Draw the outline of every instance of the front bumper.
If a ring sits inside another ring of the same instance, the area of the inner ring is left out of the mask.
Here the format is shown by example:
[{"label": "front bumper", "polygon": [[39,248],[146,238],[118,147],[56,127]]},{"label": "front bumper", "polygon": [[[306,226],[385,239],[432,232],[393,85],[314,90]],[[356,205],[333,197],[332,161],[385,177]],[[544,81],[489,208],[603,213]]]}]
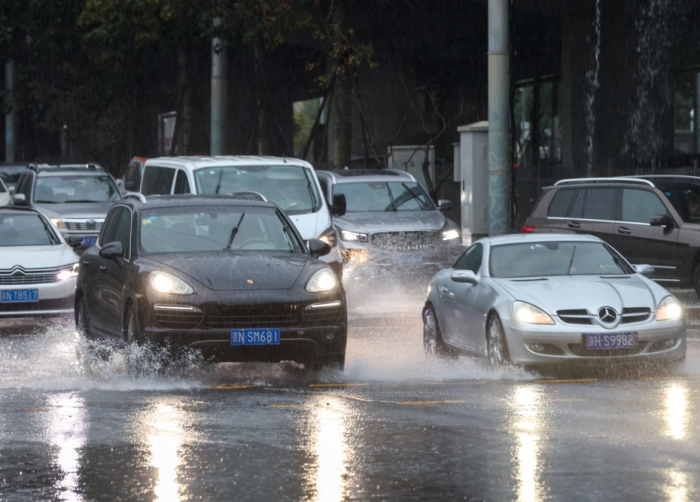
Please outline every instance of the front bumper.
[{"label": "front bumper", "polygon": [[[658,322],[652,319],[646,322],[621,325],[609,330],[593,325],[571,327],[560,323],[553,325],[529,325],[516,321],[504,320],[503,324],[510,357],[512,362],[519,365],[597,364],[607,365],[616,364],[641,363],[645,361],[669,362],[683,360],[686,352],[686,327],[683,320]],[[634,333],[636,341],[634,349],[613,349],[587,350],[585,334],[593,334]]]},{"label": "front bumper", "polygon": [[18,290],[37,289],[39,301],[35,302],[9,303],[0,303],[0,318],[32,316],[42,316],[72,314],[74,310],[74,298],[76,286],[76,277],[70,278],[52,283],[39,284],[9,285],[0,285],[0,290]]}]

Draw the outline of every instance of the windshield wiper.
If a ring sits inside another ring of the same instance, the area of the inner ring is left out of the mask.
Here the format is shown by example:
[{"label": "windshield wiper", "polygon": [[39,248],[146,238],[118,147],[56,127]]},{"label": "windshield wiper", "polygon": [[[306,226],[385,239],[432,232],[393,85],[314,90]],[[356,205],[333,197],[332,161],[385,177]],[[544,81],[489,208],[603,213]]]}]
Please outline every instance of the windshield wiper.
[{"label": "windshield wiper", "polygon": [[314,210],[317,206],[317,200],[312,187],[311,181],[305,168],[302,168],[304,174],[307,181],[307,186],[312,202],[312,203]]},{"label": "windshield wiper", "polygon": [[397,209],[395,205],[394,198],[388,183],[386,183],[387,191],[390,199],[390,203],[393,210],[394,212],[395,210],[396,213]]},{"label": "windshield wiper", "polygon": [[238,231],[240,225],[245,215],[245,212],[243,212],[238,222],[234,228],[232,229],[228,243],[225,249],[226,250],[230,250],[233,241]]},{"label": "windshield wiper", "polygon": [[412,190],[406,183],[401,183],[401,184],[413,198],[417,200],[421,210],[426,210],[426,208],[423,202]]},{"label": "windshield wiper", "polygon": [[223,169],[220,169],[216,187],[215,194],[219,194],[221,186],[221,183],[223,175]]},{"label": "windshield wiper", "polygon": [[576,246],[574,244],[572,253],[567,270],[567,274],[570,275],[571,273],[571,269],[575,254],[576,250]]}]

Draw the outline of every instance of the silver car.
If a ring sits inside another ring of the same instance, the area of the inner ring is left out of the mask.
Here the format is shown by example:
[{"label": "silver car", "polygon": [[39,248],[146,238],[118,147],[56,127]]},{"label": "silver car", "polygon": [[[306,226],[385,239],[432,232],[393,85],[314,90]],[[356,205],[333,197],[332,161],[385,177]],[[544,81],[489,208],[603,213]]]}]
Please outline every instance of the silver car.
[{"label": "silver car", "polygon": [[686,353],[686,330],[683,309],[677,300],[665,289],[643,275],[652,273],[653,269],[645,265],[632,266],[615,250],[596,237],[584,235],[540,234],[525,235],[520,234],[481,239],[470,246],[451,268],[442,270],[431,279],[423,313],[425,350],[429,356],[450,356],[463,353],[486,357],[494,367],[509,363],[527,366],[549,365],[564,363],[597,363],[606,364],[646,360],[683,361]]}]

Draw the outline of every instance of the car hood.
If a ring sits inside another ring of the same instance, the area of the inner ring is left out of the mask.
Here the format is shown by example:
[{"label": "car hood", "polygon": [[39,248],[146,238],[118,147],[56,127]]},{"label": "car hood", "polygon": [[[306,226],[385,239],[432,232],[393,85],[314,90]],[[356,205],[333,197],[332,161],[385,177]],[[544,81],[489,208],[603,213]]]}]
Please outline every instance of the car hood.
[{"label": "car hood", "polygon": [[78,262],[79,258],[73,249],[65,243],[58,245],[32,246],[14,246],[0,247],[0,268],[6,270],[10,270],[16,266],[19,266],[26,270],[42,268],[52,268],[67,265],[71,265]]},{"label": "car hood", "polygon": [[285,256],[247,255],[237,254],[227,251],[216,251],[212,252],[182,253],[153,254],[148,256],[148,260],[162,264],[176,270],[179,276],[188,275],[210,289],[218,291],[233,290],[282,290],[291,288],[295,283],[302,272],[308,260],[308,256],[301,254]]},{"label": "car hood", "polygon": [[559,276],[536,280],[518,279],[494,279],[494,281],[508,291],[515,299],[530,303],[544,310],[551,315],[555,315],[558,310],[586,309],[590,314],[596,314],[601,307],[612,307],[620,314],[624,308],[645,307],[655,310],[657,304],[660,300],[642,278],[634,275],[626,278],[606,278],[598,276]]},{"label": "car hood", "polygon": [[111,208],[116,202],[111,202],[72,203],[52,204],[34,204],[36,208],[49,217],[80,218],[104,218]]},{"label": "car hood", "polygon": [[445,217],[437,210],[429,211],[399,211],[377,212],[357,212],[347,213],[341,217],[334,219],[334,223],[341,229],[355,232],[368,233],[406,231],[434,231],[442,229],[446,221]]}]

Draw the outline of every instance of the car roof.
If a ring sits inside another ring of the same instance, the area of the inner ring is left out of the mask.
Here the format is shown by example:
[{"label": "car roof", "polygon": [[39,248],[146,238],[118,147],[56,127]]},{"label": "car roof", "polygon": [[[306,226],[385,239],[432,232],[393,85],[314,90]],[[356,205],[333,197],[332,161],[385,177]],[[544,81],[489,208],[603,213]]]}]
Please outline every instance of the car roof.
[{"label": "car roof", "polygon": [[147,159],[145,166],[157,165],[171,167],[179,167],[192,170],[209,167],[221,167],[250,166],[257,165],[261,166],[272,165],[279,165],[300,166],[312,168],[311,164],[303,160],[294,158],[284,157],[262,156],[181,156],[177,157],[162,157]]},{"label": "car roof", "polygon": [[604,242],[596,236],[581,234],[537,233],[530,233],[528,234],[511,234],[488,237],[481,239],[488,242],[493,246],[497,245],[533,242]]},{"label": "car roof", "polygon": [[322,171],[317,171],[317,173],[331,178],[334,184],[368,182],[387,182],[408,181],[416,182],[415,178],[408,172],[396,169],[342,169],[344,170]]},{"label": "car roof", "polygon": [[152,195],[144,197],[140,194],[129,194],[120,202],[144,209],[179,207],[214,206],[223,204],[227,205],[249,207],[261,207],[278,208],[278,205],[272,202],[254,199],[245,198],[235,195],[199,195],[195,194],[183,195]]}]

